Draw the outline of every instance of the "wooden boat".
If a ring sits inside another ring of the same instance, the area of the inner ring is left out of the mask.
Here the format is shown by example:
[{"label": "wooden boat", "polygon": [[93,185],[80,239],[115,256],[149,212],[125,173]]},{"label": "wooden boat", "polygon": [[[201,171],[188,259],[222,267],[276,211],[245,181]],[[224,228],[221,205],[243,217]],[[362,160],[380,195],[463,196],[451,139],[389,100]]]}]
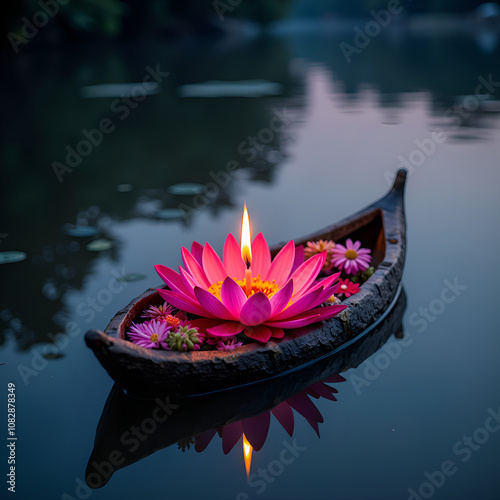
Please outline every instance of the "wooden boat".
[{"label": "wooden boat", "polygon": [[[89,486],[96,489],[104,486],[115,472],[147,457],[162,449],[233,423],[251,418],[272,410],[279,404],[295,396],[318,382],[357,367],[384,346],[393,335],[397,339],[403,338],[402,321],[406,307],[406,296],[403,288],[396,300],[384,313],[381,318],[352,341],[343,345],[336,354],[328,356],[285,375],[235,388],[180,400],[169,397],[143,400],[128,397],[116,383],[112,388],[106,402],[97,428],[94,444],[85,475]],[[159,408],[161,417],[168,411],[168,418],[158,418],[148,432],[152,439],[136,440],[132,443],[123,437],[130,436],[130,429],[143,427],[145,422],[149,424]],[[116,449],[122,454],[119,463],[111,463],[109,458]],[[104,470],[97,465],[107,463],[108,467]]]},{"label": "wooden boat", "polygon": [[[372,263],[376,271],[361,287],[360,292],[343,301],[349,307],[333,319],[295,330],[289,330],[283,339],[270,341],[264,345],[257,343],[247,344],[234,351],[196,351],[183,353],[142,348],[125,339],[125,333],[133,321],[137,321],[141,313],[152,304],[158,305],[164,302],[155,289],[149,289],[116,314],[104,332],[93,329],[86,333],[85,340],[103,366],[117,383],[130,394],[140,397],[152,397],[166,395],[188,396],[222,390],[256,382],[283,374],[336,352],[348,343],[352,342],[367,328],[379,319],[398,294],[404,265],[406,241],[405,237],[404,192],[406,170],[400,170],[390,191],[381,199],[357,213],[321,231],[295,241],[297,245],[321,239],[328,239],[341,242],[348,238],[362,241],[364,246],[372,249]],[[281,247],[273,248],[273,254],[277,253]]]}]

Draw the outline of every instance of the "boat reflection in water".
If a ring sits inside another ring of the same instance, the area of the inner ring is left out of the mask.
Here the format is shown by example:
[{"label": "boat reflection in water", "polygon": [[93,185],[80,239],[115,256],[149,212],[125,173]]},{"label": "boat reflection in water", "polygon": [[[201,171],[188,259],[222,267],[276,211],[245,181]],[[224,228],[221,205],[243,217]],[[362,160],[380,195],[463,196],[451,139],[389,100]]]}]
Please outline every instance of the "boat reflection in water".
[{"label": "boat reflection in water", "polygon": [[320,437],[319,426],[324,420],[314,401],[323,398],[335,402],[338,390],[333,386],[345,380],[339,373],[358,366],[382,347],[393,334],[398,340],[403,337],[402,320],[406,305],[406,293],[402,290],[397,299],[379,321],[334,355],[326,357],[283,376],[229,390],[176,400],[168,397],[151,400],[139,400],[128,397],[118,385],[114,385],[106,402],[96,433],[96,437],[85,475],[87,484],[92,488],[100,488],[108,482],[114,472],[130,465],[164,448],[175,445],[183,450],[193,445],[197,452],[203,452],[216,435],[220,437],[224,454],[229,453],[241,439],[247,478],[250,474],[252,452],[261,450],[268,436],[272,415],[289,435],[293,436],[295,418],[305,418]]}]

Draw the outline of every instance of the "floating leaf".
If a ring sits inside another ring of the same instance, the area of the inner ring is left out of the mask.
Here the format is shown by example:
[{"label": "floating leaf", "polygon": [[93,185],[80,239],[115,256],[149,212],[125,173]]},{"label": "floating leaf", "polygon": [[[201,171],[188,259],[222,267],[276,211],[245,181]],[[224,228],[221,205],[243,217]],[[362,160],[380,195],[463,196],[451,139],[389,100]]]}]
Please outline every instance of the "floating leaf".
[{"label": "floating leaf", "polygon": [[162,209],[157,211],[155,214],[156,217],[161,219],[170,220],[183,218],[184,214],[184,211],[180,209],[176,208],[169,208],[165,209]]},{"label": "floating leaf", "polygon": [[86,245],[87,250],[92,251],[98,252],[108,250],[113,247],[113,243],[111,241],[104,239],[98,239],[91,242]]},{"label": "floating leaf", "polygon": [[42,355],[45,359],[52,360],[59,359],[64,357],[64,354],[63,354],[59,352],[52,352],[48,353],[43,353]]},{"label": "floating leaf", "polygon": [[75,226],[71,228],[70,228],[65,231],[67,235],[74,237],[91,237],[96,236],[99,232],[97,228],[92,226]]},{"label": "floating leaf", "polygon": [[178,92],[180,96],[185,98],[189,97],[208,98],[235,97],[253,98],[271,95],[280,95],[283,91],[282,85],[278,83],[262,80],[223,81],[214,80],[193,84],[189,84],[178,87]]},{"label": "floating leaf", "polygon": [[123,193],[130,192],[133,190],[133,186],[130,184],[121,184],[117,186],[117,191]]},{"label": "floating leaf", "polygon": [[23,252],[17,251],[8,251],[4,252],[0,252],[0,264],[2,264],[18,262],[25,260],[27,256],[27,254]]},{"label": "floating leaf", "polygon": [[142,280],[146,278],[147,278],[147,276],[143,274],[137,273],[129,273],[131,274],[126,274],[119,278],[117,278],[118,281],[127,282],[134,282]]},{"label": "floating leaf", "polygon": [[106,84],[90,85],[81,87],[80,89],[82,98],[101,98],[124,97],[135,97],[135,93],[139,90],[144,95],[154,95],[159,93],[161,89],[160,84],[151,81],[147,86],[142,82],[137,83],[128,83]]},{"label": "floating leaf", "polygon": [[171,194],[185,196],[201,194],[204,190],[204,186],[200,184],[192,183],[182,183],[180,184],[173,185],[168,188],[168,192]]}]

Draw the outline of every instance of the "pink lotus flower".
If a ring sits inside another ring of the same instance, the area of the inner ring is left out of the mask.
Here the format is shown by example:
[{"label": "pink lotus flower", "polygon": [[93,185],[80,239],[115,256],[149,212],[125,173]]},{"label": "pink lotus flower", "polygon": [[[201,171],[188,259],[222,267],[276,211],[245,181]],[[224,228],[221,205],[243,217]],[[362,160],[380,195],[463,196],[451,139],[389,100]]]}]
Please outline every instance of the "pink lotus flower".
[{"label": "pink lotus flower", "polygon": [[349,297],[354,294],[358,293],[360,290],[360,284],[358,283],[354,283],[347,279],[345,280],[340,280],[339,283],[339,289],[337,293],[339,294],[343,294],[346,296],[344,297]]},{"label": "pink lotus flower", "polygon": [[252,274],[251,293],[247,296],[245,292],[245,263],[241,256],[241,250],[234,236],[229,234],[225,242],[222,261],[207,242],[204,247],[195,241],[190,252],[185,248],[181,249],[185,268],[179,267],[179,273],[161,265],[154,266],[169,289],[158,289],[159,294],[169,303],[179,309],[203,317],[192,321],[190,325],[217,337],[231,337],[243,331],[250,338],[266,343],[272,337],[281,339],[284,335],[284,328],[298,328],[333,317],[346,307],[341,305],[319,307],[325,300],[338,290],[336,283],[340,273],[335,274],[319,282],[315,281],[325,263],[326,252],[319,253],[304,262],[302,248],[296,251],[293,240],[286,244],[272,261],[268,244],[260,232],[251,244],[252,256],[251,268]]},{"label": "pink lotus flower", "polygon": [[332,264],[341,270],[344,269],[347,274],[355,274],[359,271],[364,271],[368,269],[371,258],[370,254],[372,250],[360,248],[361,242],[357,240],[354,244],[351,239],[347,239],[346,246],[337,243],[332,251]]}]

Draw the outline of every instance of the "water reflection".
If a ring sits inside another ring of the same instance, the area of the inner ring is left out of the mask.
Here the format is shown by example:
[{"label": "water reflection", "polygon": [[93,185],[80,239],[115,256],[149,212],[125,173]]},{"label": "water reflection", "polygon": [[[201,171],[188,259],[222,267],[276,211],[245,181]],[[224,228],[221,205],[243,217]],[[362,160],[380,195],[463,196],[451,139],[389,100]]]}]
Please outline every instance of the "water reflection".
[{"label": "water reflection", "polygon": [[[362,113],[374,105],[383,123],[398,127],[408,114],[425,107],[427,128],[446,132],[450,145],[490,140],[489,132],[499,124],[499,88],[492,84],[489,97],[472,106],[469,96],[474,97],[479,77],[499,79],[497,72],[500,50],[494,39],[498,31],[487,27],[472,34],[425,35],[399,30],[379,36],[348,65],[338,47],[351,33],[350,26],[342,31],[259,37],[251,40],[219,39],[133,45],[85,45],[40,53],[25,51],[15,59],[2,55],[7,78],[0,82],[3,112],[0,139],[0,161],[2,168],[0,227],[3,251],[23,251],[29,256],[26,261],[0,266],[0,279],[10,285],[2,290],[0,314],[0,345],[9,334],[21,350],[48,340],[47,332],[60,330],[72,312],[66,308],[67,293],[80,289],[102,259],[119,262],[123,244],[114,232],[122,222],[134,219],[155,220],[160,224],[190,224],[202,212],[215,218],[232,207],[243,183],[272,183],[294,150],[297,127],[307,122],[308,107],[317,96],[311,86],[319,70],[328,87],[326,96],[319,96],[321,107],[332,100],[345,112]],[[261,81],[279,84],[280,95],[253,98],[223,97],[208,99],[179,97],[178,89],[190,84],[215,81]],[[157,94],[146,97],[122,119],[112,110],[113,102],[108,85],[142,81],[148,66],[169,73]],[[84,137],[81,131],[94,129],[103,118],[113,119],[117,130],[103,138],[102,142],[59,182],[51,165],[65,160],[68,146],[74,148]],[[86,250],[93,238],[81,239],[67,230],[83,226],[95,227],[99,238],[112,242],[112,248],[99,253]],[[191,195],[172,194],[170,187],[187,182],[202,185],[205,192]],[[271,136],[276,112],[289,114]],[[451,121],[446,112],[469,105],[466,116],[454,111]],[[355,136],[345,146],[347,156],[360,140]],[[26,314],[26,296],[36,313]],[[388,145],[384,136],[377,142]],[[81,97],[82,88],[86,88],[86,98]]]},{"label": "water reflection", "polygon": [[262,449],[268,436],[272,414],[289,435],[293,436],[297,414],[306,420],[320,437],[319,424],[325,421],[314,400],[326,399],[335,402],[337,389],[333,386],[345,380],[339,373],[358,366],[382,347],[393,334],[398,339],[402,338],[402,321],[406,305],[406,297],[403,289],[394,307],[383,320],[364,334],[358,341],[342,350],[334,356],[317,362],[284,376],[239,388],[196,397],[174,400],[167,397],[154,400],[138,400],[125,395],[118,385],[114,385],[106,403],[97,429],[94,448],[90,457],[86,473],[87,484],[93,488],[102,487],[109,481],[113,473],[138,461],[166,447],[176,445],[185,452],[192,444],[197,452],[203,452],[217,433],[221,438],[223,454],[228,454],[243,437],[243,453],[247,458],[247,467],[252,449],[258,451]]},{"label": "water reflection", "polygon": [[[161,61],[156,65],[171,73],[159,93],[138,104],[123,120],[113,114],[113,98],[105,98],[103,91],[110,92],[110,86],[101,86],[102,82],[137,81],[144,73],[147,65],[141,57],[131,57],[127,49],[110,48],[97,52],[90,47],[69,53],[53,52],[46,65],[38,65],[36,55],[26,55],[23,66],[11,60],[10,79],[0,83],[1,94],[15,96],[6,102],[7,116],[24,118],[3,124],[4,132],[0,141],[4,181],[0,186],[2,204],[6,209],[1,211],[0,226],[9,236],[8,245],[27,252],[29,260],[22,266],[1,266],[2,281],[10,283],[10,290],[2,290],[2,318],[7,318],[0,334],[0,343],[4,343],[6,334],[14,337],[22,350],[49,339],[46,332],[63,329],[70,313],[65,308],[65,295],[72,290],[79,290],[101,256],[91,251],[97,249],[114,263],[119,259],[121,244],[113,233],[113,227],[121,220],[138,218],[180,222],[188,226],[196,215],[204,210],[217,216],[223,208],[233,206],[232,193],[240,182],[273,182],[275,168],[286,153],[280,142],[286,134],[284,129],[253,149],[248,145],[243,156],[237,148],[248,138],[267,128],[274,116],[272,108],[286,106],[301,84],[288,70],[288,44],[284,42],[261,41],[241,46],[222,47],[217,44],[203,48],[199,65],[186,64],[186,58],[200,57],[199,47],[152,48],[148,61]],[[238,98],[204,101],[180,98],[176,91],[182,84],[213,78],[232,78],[249,79],[254,73],[278,84],[282,95],[273,97],[272,105],[266,98]],[[53,162],[64,164],[69,151],[79,151],[78,145],[86,137],[82,130],[93,130],[103,117],[113,117],[116,123],[116,132],[106,136],[76,167],[55,174]],[[26,287],[31,301],[36,306],[36,315],[24,315]],[[187,182],[200,187],[201,192],[174,189]],[[91,239],[110,241],[106,249]],[[82,87],[86,98],[80,97]]]}]

